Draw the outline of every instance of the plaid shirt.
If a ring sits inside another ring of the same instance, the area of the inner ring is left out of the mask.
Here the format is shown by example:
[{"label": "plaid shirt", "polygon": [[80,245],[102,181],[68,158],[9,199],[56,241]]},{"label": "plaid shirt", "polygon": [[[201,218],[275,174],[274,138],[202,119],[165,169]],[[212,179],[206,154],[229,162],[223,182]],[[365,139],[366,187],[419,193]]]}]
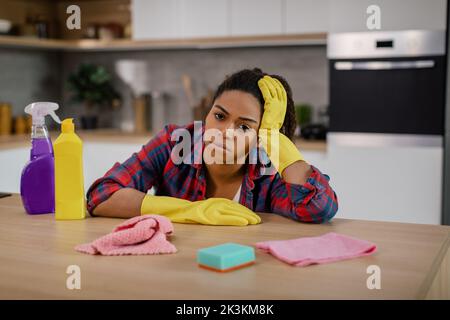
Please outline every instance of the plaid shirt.
[{"label": "plaid shirt", "polygon": [[[158,195],[170,196],[193,201],[204,200],[206,193],[205,167],[200,163],[188,163],[175,164],[171,158],[171,151],[178,142],[171,140],[172,132],[178,128],[186,128],[193,137],[194,127],[193,123],[185,126],[168,125],[138,151],[122,163],[116,162],[110,170],[102,177],[97,179],[89,188],[87,192],[87,209],[91,215],[96,206],[110,197],[113,193],[122,188],[133,188],[145,193],[154,186]],[[337,196],[328,183],[330,177],[322,173],[312,165],[312,172],[304,185],[294,184],[285,182],[278,173],[270,175],[262,174],[261,163],[257,164],[246,164],[246,170],[242,184],[239,202],[251,210],[258,212],[269,212],[281,215],[297,221],[320,223],[328,221],[336,214],[338,207]],[[196,139],[194,137],[191,148],[195,143]],[[195,149],[190,149],[194,151],[191,156],[195,156]]]}]

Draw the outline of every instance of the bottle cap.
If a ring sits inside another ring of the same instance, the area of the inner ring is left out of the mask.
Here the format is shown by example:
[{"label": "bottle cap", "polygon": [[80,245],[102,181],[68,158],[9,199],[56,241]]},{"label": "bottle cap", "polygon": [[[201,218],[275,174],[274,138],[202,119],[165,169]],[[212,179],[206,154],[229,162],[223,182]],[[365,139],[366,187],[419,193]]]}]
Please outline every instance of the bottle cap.
[{"label": "bottle cap", "polygon": [[64,119],[61,124],[61,129],[62,133],[74,133],[74,127],[73,118],[66,118],[68,119]]}]

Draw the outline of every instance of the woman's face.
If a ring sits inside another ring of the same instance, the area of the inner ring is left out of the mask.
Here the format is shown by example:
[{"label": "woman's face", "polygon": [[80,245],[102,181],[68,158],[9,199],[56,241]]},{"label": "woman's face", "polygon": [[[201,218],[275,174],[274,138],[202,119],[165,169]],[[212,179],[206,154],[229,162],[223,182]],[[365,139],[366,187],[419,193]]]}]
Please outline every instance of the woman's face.
[{"label": "woman's face", "polygon": [[[234,163],[244,163],[249,151],[253,148],[257,141],[257,134],[262,116],[260,103],[252,94],[237,90],[230,90],[222,93],[213,103],[213,105],[205,120],[205,133],[204,137],[205,143],[205,152],[207,148],[223,151],[221,155],[216,155],[213,151],[213,156],[221,158],[228,164],[231,158]],[[216,139],[218,133],[220,133],[222,139]]]}]

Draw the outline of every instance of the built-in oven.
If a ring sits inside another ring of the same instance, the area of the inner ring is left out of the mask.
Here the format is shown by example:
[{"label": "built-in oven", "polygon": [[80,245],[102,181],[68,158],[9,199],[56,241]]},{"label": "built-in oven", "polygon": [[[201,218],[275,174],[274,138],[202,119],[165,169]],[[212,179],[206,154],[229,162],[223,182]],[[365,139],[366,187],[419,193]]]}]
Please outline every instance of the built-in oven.
[{"label": "built-in oven", "polygon": [[[356,137],[355,133],[360,133],[359,137],[371,137],[395,140],[396,135],[402,135],[404,141],[422,144],[442,144],[442,137],[444,130],[445,88],[446,65],[445,50],[445,31],[412,31],[346,33],[329,35],[327,51],[329,62],[330,133],[332,138],[348,139],[348,133],[353,133],[352,138]],[[370,139],[363,138],[364,143],[371,143]],[[373,135],[379,133],[385,135]]]},{"label": "built-in oven", "polygon": [[438,224],[442,222],[443,139],[445,118],[446,68],[446,31],[413,31],[407,31],[330,34],[328,40],[329,76],[329,131],[327,135],[327,153],[328,169],[340,202],[340,213],[342,217],[391,221]]}]

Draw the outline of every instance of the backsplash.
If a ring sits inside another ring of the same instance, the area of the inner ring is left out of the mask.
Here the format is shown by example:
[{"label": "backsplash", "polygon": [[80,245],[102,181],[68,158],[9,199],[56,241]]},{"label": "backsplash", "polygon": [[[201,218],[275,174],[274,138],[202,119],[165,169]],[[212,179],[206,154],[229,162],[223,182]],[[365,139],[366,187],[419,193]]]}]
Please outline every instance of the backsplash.
[{"label": "backsplash", "polygon": [[0,101],[10,103],[12,107],[12,116],[23,115],[25,106],[34,101],[52,101],[61,103],[61,54],[52,51],[28,50],[5,48],[0,48]]},{"label": "backsplash", "polygon": [[286,78],[292,87],[295,103],[306,102],[317,108],[328,104],[328,72],[325,46],[294,46],[288,47],[240,48],[166,50],[158,50],[94,52],[53,52],[7,49],[0,49],[0,64],[3,70],[0,74],[0,99],[12,103],[15,115],[20,113],[28,102],[40,100],[51,100],[60,103],[60,117],[73,117],[77,119],[83,114],[83,107],[72,102],[65,86],[68,75],[76,69],[80,63],[91,63],[103,65],[114,75],[114,84],[124,97],[122,107],[116,110],[103,110],[100,120],[100,127],[121,127],[124,121],[132,121],[133,113],[130,90],[115,73],[115,62],[124,59],[135,59],[147,62],[149,79],[149,91],[164,93],[166,98],[157,107],[164,108],[165,122],[182,124],[192,120],[193,115],[183,88],[181,77],[184,73],[192,78],[193,87],[198,99],[207,92],[207,88],[214,89],[229,74],[243,68],[259,67],[265,72],[278,74]]}]

